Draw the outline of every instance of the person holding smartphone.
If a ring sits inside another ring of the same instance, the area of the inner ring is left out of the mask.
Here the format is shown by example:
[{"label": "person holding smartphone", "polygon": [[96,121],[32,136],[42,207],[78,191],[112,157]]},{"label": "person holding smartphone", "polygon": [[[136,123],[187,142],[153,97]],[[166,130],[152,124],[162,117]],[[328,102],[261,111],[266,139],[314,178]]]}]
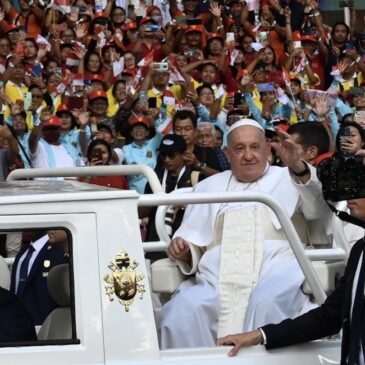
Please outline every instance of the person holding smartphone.
[{"label": "person holding smartphone", "polygon": [[[106,166],[110,164],[112,156],[112,148],[110,143],[103,139],[93,139],[89,145],[87,152],[88,166]],[[124,176],[95,176],[97,177],[85,178],[81,180],[92,184],[104,186],[121,189],[128,189],[128,182]]]}]

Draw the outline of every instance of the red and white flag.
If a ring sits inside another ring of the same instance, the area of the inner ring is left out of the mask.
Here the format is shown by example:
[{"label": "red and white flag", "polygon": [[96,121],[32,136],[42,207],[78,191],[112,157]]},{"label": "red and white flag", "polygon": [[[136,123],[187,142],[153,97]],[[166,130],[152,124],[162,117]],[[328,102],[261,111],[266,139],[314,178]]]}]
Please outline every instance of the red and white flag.
[{"label": "red and white flag", "polygon": [[143,67],[148,67],[149,65],[153,60],[153,51],[152,51],[144,57],[138,64],[138,66]]},{"label": "red and white flag", "polygon": [[36,42],[39,45],[44,45],[45,47],[45,49],[48,53],[51,49],[51,45],[46,38],[42,37],[41,35],[37,35]]},{"label": "red and white flag", "polygon": [[84,86],[84,78],[82,73],[76,73],[74,78],[72,82],[72,85],[75,86]]},{"label": "red and white flag", "polygon": [[64,13],[71,13],[71,10],[72,0],[54,0],[54,4],[56,8],[60,11]]},{"label": "red and white flag", "polygon": [[282,68],[282,73],[283,79],[285,83],[287,86],[291,84],[291,78],[289,73],[287,69],[283,67]]},{"label": "red and white flag", "polygon": [[66,57],[66,65],[70,67],[74,67],[78,66],[80,61],[76,54],[72,52],[69,52]]}]

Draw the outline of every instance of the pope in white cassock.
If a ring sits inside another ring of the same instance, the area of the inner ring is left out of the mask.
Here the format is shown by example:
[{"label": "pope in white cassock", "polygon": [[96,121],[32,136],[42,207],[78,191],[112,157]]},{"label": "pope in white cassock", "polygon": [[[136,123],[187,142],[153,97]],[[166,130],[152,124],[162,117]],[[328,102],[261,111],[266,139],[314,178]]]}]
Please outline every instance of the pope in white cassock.
[{"label": "pope in white cassock", "polygon": [[[294,317],[315,307],[301,290],[304,276],[273,212],[262,203],[237,203],[191,205],[187,207],[182,225],[176,232],[168,250],[169,259],[177,262],[182,272],[195,277],[182,283],[170,301],[163,306],[159,326],[161,349],[185,347],[214,346],[218,337],[233,333],[252,330],[269,323],[277,323],[288,317]],[[322,197],[321,188],[314,169],[299,158],[296,145],[285,132],[278,130],[281,144],[272,144],[288,168],[269,166],[268,159],[271,145],[266,141],[263,128],[254,120],[244,119],[232,125],[228,132],[228,146],[226,150],[232,170],[212,176],[197,184],[194,192],[257,191],[268,193],[280,201],[292,219],[300,213],[308,220],[321,218],[325,222],[331,214]]]}]

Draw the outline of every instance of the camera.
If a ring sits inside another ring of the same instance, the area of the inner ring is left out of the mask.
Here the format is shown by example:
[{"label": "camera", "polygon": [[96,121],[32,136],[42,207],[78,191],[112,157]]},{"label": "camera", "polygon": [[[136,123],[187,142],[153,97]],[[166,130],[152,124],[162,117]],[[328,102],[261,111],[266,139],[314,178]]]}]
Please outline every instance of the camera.
[{"label": "camera", "polygon": [[157,71],[164,72],[169,70],[169,66],[167,62],[162,62],[156,63],[156,62],[152,64],[152,67],[154,71]]},{"label": "camera", "polygon": [[144,31],[147,32],[155,32],[161,29],[160,28],[158,25],[150,24],[152,25],[148,24],[150,25],[145,25],[144,27]]},{"label": "camera", "polygon": [[365,196],[365,169],[363,165],[363,157],[356,156],[342,150],[340,145],[349,141],[349,127],[341,127],[338,133],[337,140],[340,144],[337,152],[332,157],[322,161],[317,168],[317,175],[322,184],[322,190],[324,198],[334,202],[361,198]]}]

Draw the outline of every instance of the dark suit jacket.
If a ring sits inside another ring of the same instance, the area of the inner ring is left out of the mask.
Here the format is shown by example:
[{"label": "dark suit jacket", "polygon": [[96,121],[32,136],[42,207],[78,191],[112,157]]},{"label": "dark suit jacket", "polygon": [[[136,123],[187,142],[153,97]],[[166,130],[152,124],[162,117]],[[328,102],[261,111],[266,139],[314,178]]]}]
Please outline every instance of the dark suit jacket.
[{"label": "dark suit jacket", "polygon": [[[47,316],[57,305],[50,296],[47,285],[47,276],[52,267],[65,262],[65,254],[62,248],[58,246],[46,243],[38,254],[33,264],[23,291],[20,297],[22,302],[32,317],[35,325],[41,325]],[[15,282],[18,263],[20,258],[25,251],[23,248],[16,256],[12,271],[10,291],[15,294],[16,283]]]},{"label": "dark suit jacket", "polygon": [[34,325],[31,317],[17,297],[17,296],[0,287],[0,342],[8,342],[31,341],[37,340]]},{"label": "dark suit jacket", "polygon": [[[296,344],[322,338],[336,334],[342,327],[343,333],[341,355],[341,364],[346,364],[349,348],[350,324],[350,318],[352,287],[355,274],[365,241],[361,238],[354,246],[351,251],[344,276],[339,281],[335,291],[327,298],[323,305],[303,315],[292,320],[288,319],[276,325],[269,325],[262,327],[267,339],[267,343],[266,348],[269,349]],[[362,317],[363,324],[362,328],[365,328],[365,315]],[[363,343],[363,352],[365,348]]]}]

